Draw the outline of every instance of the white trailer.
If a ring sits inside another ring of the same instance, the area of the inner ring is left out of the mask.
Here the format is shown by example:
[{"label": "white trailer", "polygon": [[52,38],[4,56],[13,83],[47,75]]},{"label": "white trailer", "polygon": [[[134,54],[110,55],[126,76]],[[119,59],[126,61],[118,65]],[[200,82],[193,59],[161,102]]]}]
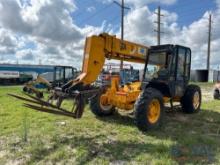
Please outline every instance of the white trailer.
[{"label": "white trailer", "polygon": [[20,77],[20,73],[16,71],[0,71],[0,79],[15,79]]}]

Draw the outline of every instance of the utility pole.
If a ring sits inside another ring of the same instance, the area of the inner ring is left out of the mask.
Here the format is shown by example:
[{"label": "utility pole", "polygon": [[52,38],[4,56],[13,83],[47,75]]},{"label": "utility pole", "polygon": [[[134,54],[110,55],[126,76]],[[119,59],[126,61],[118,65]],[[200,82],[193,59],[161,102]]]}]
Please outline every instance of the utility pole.
[{"label": "utility pole", "polygon": [[157,13],[157,21],[154,22],[157,24],[157,30],[153,30],[156,32],[157,32],[157,44],[160,45],[161,41],[161,33],[164,33],[162,32],[161,31],[161,23],[162,25],[161,20],[161,16],[165,16],[161,14],[161,9],[159,5],[158,8],[158,12],[155,12],[156,15]]},{"label": "utility pole", "polygon": [[[131,9],[129,8],[124,6],[124,0],[121,0],[121,4],[116,1],[113,2],[116,3],[121,9],[121,39],[123,43],[124,37],[124,9]],[[120,68],[122,71],[123,67],[123,60],[121,60],[120,64]]]},{"label": "utility pole", "polygon": [[207,51],[208,49],[207,56],[207,69],[209,73],[210,70],[210,62],[211,48],[211,42],[212,28],[212,14],[209,14],[209,23],[208,38],[208,47]]}]

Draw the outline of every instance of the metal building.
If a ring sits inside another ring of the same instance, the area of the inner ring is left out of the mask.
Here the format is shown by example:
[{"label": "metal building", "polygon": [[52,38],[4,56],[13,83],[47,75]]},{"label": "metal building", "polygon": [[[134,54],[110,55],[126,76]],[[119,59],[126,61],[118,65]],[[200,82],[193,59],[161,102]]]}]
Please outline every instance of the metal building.
[{"label": "metal building", "polygon": [[0,64],[0,71],[15,71],[25,73],[36,72],[34,73],[40,74],[42,73],[49,72],[53,71],[54,66],[50,65],[30,65],[14,64]]}]

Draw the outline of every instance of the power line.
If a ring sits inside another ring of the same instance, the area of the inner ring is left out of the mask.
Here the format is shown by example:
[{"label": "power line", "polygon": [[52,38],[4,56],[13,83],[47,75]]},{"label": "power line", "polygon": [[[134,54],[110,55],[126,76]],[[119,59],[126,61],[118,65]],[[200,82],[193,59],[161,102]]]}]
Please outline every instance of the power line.
[{"label": "power line", "polygon": [[202,13],[204,14],[207,10],[204,9],[206,9],[207,8],[200,9],[202,8],[196,8],[198,9],[194,9],[189,11],[185,13],[181,13],[183,14],[177,12],[178,15],[185,16],[191,16],[193,15],[191,14],[198,13],[198,11],[205,10]]},{"label": "power line", "polygon": [[[189,5],[189,2],[185,1],[187,3],[181,3],[181,5],[173,7],[174,6],[168,7],[164,5],[161,5],[161,3],[159,3],[160,5],[161,6],[165,8],[167,9],[165,10],[169,10],[171,9],[176,12],[178,11],[179,14],[179,11],[181,11],[181,9],[183,9],[189,7],[189,6],[192,7],[193,5],[194,4],[195,7],[199,7],[198,8],[198,9],[202,9],[200,8],[204,6],[204,5],[202,6],[198,6],[198,4],[199,3],[191,3]],[[140,7],[134,9],[139,9],[144,7],[145,6],[149,6],[149,2],[144,4]],[[187,12],[194,10],[195,8],[191,8],[189,10],[185,10],[185,12],[189,13]],[[211,7],[212,4],[210,3],[208,3],[208,7]],[[203,4],[202,2],[200,3],[199,4]],[[180,10],[175,10],[177,9],[180,9]],[[200,0],[203,1],[205,0]],[[206,7],[207,9],[207,4]],[[208,1],[210,0],[206,0]]]},{"label": "power line", "polygon": [[113,4],[111,3],[107,5],[102,8],[90,16],[85,19],[84,19],[81,21],[79,21],[79,24],[82,24],[90,20],[94,17],[98,15],[98,14],[102,12],[108,8]]},{"label": "power line", "polygon": [[117,19],[118,21],[119,17],[117,14],[116,16],[109,20],[108,22],[112,23],[113,24]]},{"label": "power line", "polygon": [[121,3],[121,4],[116,1],[113,2],[118,5],[121,9],[121,40],[124,40],[124,9],[131,9],[125,6],[124,5],[124,0],[122,0]]},{"label": "power line", "polygon": [[[191,21],[192,19],[193,18],[188,17],[184,17],[180,20],[182,21],[178,21],[177,19],[176,23],[181,24],[186,23],[186,21]],[[193,19],[193,22],[199,21],[200,20],[204,18],[202,17],[197,18],[199,19]],[[189,22],[190,25],[192,22]],[[187,19],[184,19],[185,18]],[[207,17],[207,19],[208,19],[208,18]]]},{"label": "power line", "polygon": [[161,41],[161,33],[164,33],[162,32],[161,31],[161,23],[162,25],[161,21],[161,17],[165,15],[162,15],[161,13],[161,9],[159,5],[158,8],[158,12],[155,12],[156,15],[157,13],[157,21],[153,22],[157,24],[157,31],[156,29],[153,31],[157,32],[157,44],[160,45]]},{"label": "power line", "polygon": [[205,7],[203,8],[194,8],[189,10],[185,12],[173,11],[179,15],[184,16],[192,16],[192,14],[196,13],[197,14],[199,12],[204,14],[206,11],[209,11],[212,9],[209,10],[209,9]]},{"label": "power line", "polygon": [[[86,12],[83,10],[80,11],[82,12],[78,12],[75,16],[74,14],[75,19],[81,18],[78,16],[84,15]],[[88,1],[86,2],[90,2],[85,4],[84,2],[83,5],[85,6],[89,6],[95,3],[93,1]],[[96,4],[98,2],[95,1]]]},{"label": "power line", "polygon": [[210,67],[210,62],[211,48],[211,40],[212,26],[212,14],[209,14],[209,24],[208,28],[209,26],[208,35],[208,42],[207,57],[207,69],[209,73]]},{"label": "power line", "polygon": [[171,10],[176,11],[179,13],[187,13],[191,11],[194,11],[196,9],[201,9],[199,10],[206,9],[209,7],[212,7],[212,5],[213,4],[209,3],[208,4],[204,6],[204,3],[200,3],[198,4],[194,4],[194,7],[191,3],[190,5],[188,4],[184,6],[182,4],[178,6],[175,6],[175,8]]},{"label": "power line", "polygon": [[[105,20],[106,23],[107,23],[107,27],[103,29],[103,31],[109,33],[110,32],[110,30],[113,30],[113,29],[110,29],[113,28],[115,26],[113,25],[116,20],[118,20],[119,18],[118,14],[113,15],[115,16],[108,20],[108,19]],[[110,28],[110,27],[112,27]]]},{"label": "power line", "polygon": [[[124,5],[124,0],[121,0],[121,4],[116,1],[113,2],[118,5],[121,9],[121,39],[123,42],[124,38],[124,10],[127,9],[131,9],[127,7]],[[121,60],[120,67],[120,69],[123,69],[123,60]],[[125,47],[123,45],[122,44],[121,48]]]},{"label": "power line", "polygon": [[111,32],[109,31],[112,30],[114,32],[116,28],[120,28],[120,25],[116,25],[118,24],[114,25],[114,22],[118,21],[120,17],[117,15],[116,16],[112,18],[112,19],[108,21],[112,26],[112,29],[109,29],[107,32]]},{"label": "power line", "polygon": [[[181,21],[176,20],[178,21],[175,22],[180,23],[185,23],[185,21],[187,21],[192,20],[192,16],[194,13],[198,13],[196,12],[200,10],[193,10],[189,12],[181,15],[177,13],[177,14],[181,16]],[[198,15],[198,19],[203,18],[203,17],[205,13],[206,12],[208,11],[206,11],[204,12],[199,16]]]},{"label": "power line", "polygon": [[[206,9],[208,8],[206,7],[212,7],[212,5],[213,4],[209,3],[206,5],[205,6],[201,4],[205,4],[201,2],[202,3],[196,4],[193,6],[193,4],[187,5],[190,3],[184,3],[187,4],[183,6],[182,4],[179,6],[174,6],[176,7],[172,10],[180,16],[182,17],[180,18],[190,18],[186,20],[190,20],[190,19],[192,16],[192,14],[197,13],[198,13],[198,11],[206,10],[203,12],[202,13],[203,16],[206,11],[207,11]],[[181,10],[185,8],[186,9],[186,7],[190,7],[188,10]],[[177,21],[177,23],[184,23],[184,21]],[[169,8],[165,9],[168,10],[169,10]]]}]

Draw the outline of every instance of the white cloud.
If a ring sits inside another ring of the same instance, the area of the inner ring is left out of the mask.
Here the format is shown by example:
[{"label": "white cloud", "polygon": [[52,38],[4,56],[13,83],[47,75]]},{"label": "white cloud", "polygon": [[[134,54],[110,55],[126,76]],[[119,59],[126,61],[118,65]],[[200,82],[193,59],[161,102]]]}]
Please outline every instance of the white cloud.
[{"label": "white cloud", "polygon": [[13,34],[8,31],[4,29],[0,28],[0,54],[4,54],[5,55],[10,54],[14,54],[16,51],[16,49],[18,41],[16,37],[12,35]]},{"label": "white cloud", "polygon": [[10,29],[17,32],[30,33],[31,31],[31,27],[27,24],[26,24],[22,18],[20,11],[20,8],[17,2],[12,0],[4,1],[6,0],[0,0],[0,3],[2,7],[0,9],[0,24],[2,27]]},{"label": "white cloud", "polygon": [[[80,28],[74,24],[74,20],[72,20],[71,15],[77,8],[72,0],[16,0],[0,0],[0,54],[4,54],[5,61],[11,61],[5,58],[9,57],[15,61],[16,57],[19,61],[37,63],[40,59],[43,64],[53,64],[72,65],[80,68],[82,61],[85,37],[101,33],[104,31],[120,36],[120,31],[115,31],[115,26],[104,21],[100,27],[95,27],[90,25]],[[162,29],[166,34],[162,34],[162,43],[178,44],[191,47],[193,55],[192,58],[193,68],[204,68],[206,64],[207,50],[207,39],[208,11],[199,19],[187,26],[182,27],[177,24],[179,18],[177,14],[162,9],[162,13],[167,16],[162,18],[163,22]],[[125,18],[125,39],[146,45],[156,45],[156,35],[154,31],[156,27],[155,23],[156,15],[145,5],[154,2],[159,2],[162,4],[170,5],[174,4],[177,0],[126,0],[126,4],[132,6]],[[220,63],[220,59],[218,57],[220,53],[220,31],[218,27],[220,25],[213,24],[212,51],[211,61],[214,68]],[[218,24],[220,21],[220,0],[215,0],[218,5],[218,9],[212,13],[216,16],[214,21]],[[11,54],[15,54],[15,59],[11,58]],[[34,45],[34,49],[29,48]],[[108,0],[104,0],[103,2],[108,2]]]},{"label": "white cloud", "polygon": [[34,61],[35,60],[35,56],[33,52],[34,51],[30,49],[27,49],[19,51],[16,53],[16,56],[18,60],[27,61]]},{"label": "white cloud", "polygon": [[[73,21],[70,15],[75,10],[76,6],[72,0],[43,0],[39,1],[37,0],[23,1],[20,4],[20,0],[16,1],[12,0],[4,1],[6,0],[0,0],[0,6],[3,6],[0,9],[1,14],[0,17],[0,27],[8,32],[0,33],[1,38],[0,41],[1,44],[0,49],[0,54],[15,54],[19,61],[26,61],[30,60],[38,63],[38,59],[41,58],[43,63],[48,64],[63,64],[74,65],[74,58],[82,59],[83,53],[82,53],[84,42],[85,36],[101,32],[101,27],[86,26],[85,28],[81,29],[72,23]],[[31,41],[37,48],[37,50],[30,49],[24,48],[25,50],[21,47],[25,47]],[[80,68],[81,62],[77,62],[76,66]],[[33,59],[33,53],[37,57]],[[17,40],[15,40],[15,36],[17,36]],[[8,46],[10,43],[13,46]],[[7,44],[7,46],[3,46]]]},{"label": "white cloud", "polygon": [[15,37],[11,35],[8,31],[1,29],[0,30],[0,37],[1,35],[0,42],[1,47],[2,46],[11,47],[15,47],[17,43],[17,41]]},{"label": "white cloud", "polygon": [[24,8],[21,8],[17,2],[13,0],[4,1],[6,0],[0,0],[1,5],[3,6],[1,10],[0,21],[2,26],[11,30],[15,32],[21,32],[19,33],[30,35],[64,43],[67,43],[75,40],[76,41],[82,38],[78,27],[72,24],[72,20],[69,13],[75,10],[75,5],[69,0],[62,1],[58,0],[44,0],[40,1],[36,0],[32,0],[29,2],[31,5]]}]

